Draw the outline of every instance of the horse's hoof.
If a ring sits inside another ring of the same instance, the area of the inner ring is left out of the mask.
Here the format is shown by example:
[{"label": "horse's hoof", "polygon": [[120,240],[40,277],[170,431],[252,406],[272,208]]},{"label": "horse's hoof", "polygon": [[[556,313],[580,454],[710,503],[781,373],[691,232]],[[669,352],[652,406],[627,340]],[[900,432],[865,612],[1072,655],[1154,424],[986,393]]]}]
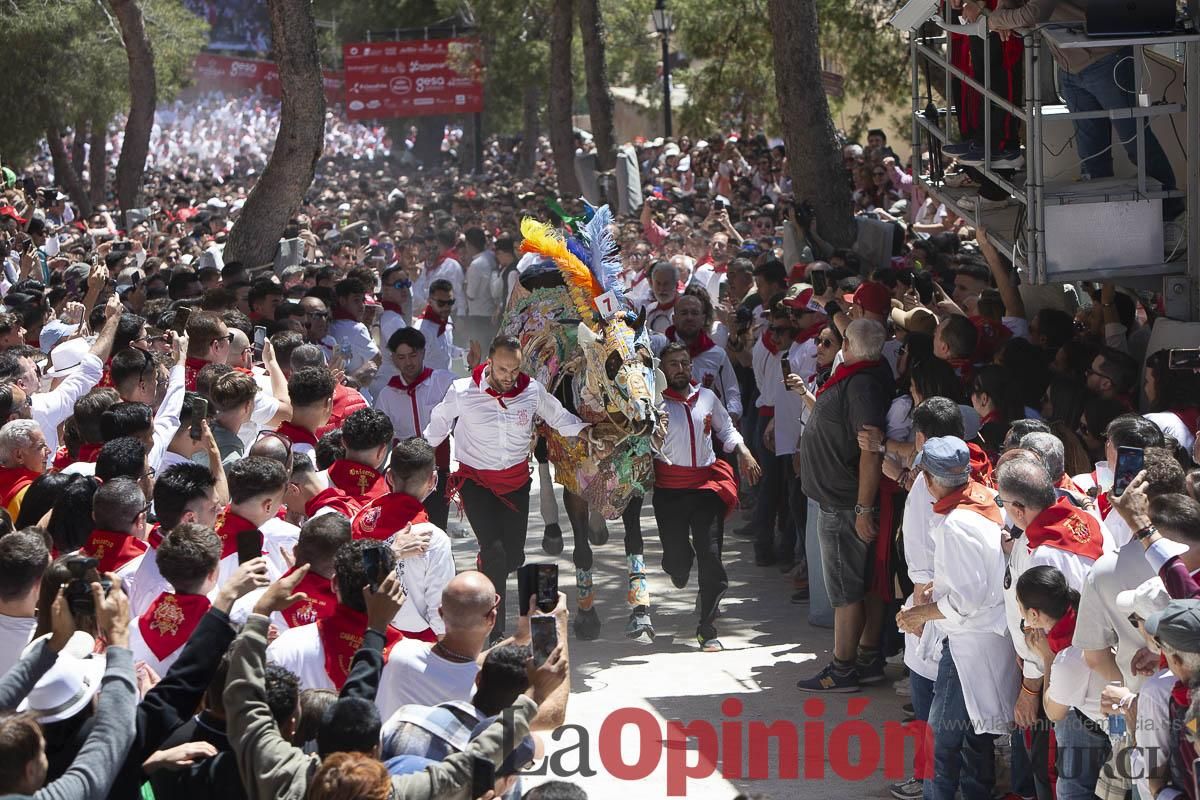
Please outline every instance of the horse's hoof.
[{"label": "horse's hoof", "polygon": [[594,546],[603,546],[609,539],[609,533],[606,520],[598,515],[589,520],[588,540]]},{"label": "horse's hoof", "polygon": [[631,612],[625,631],[625,637],[643,644],[653,643],[655,634],[651,619],[648,610],[643,607]]},{"label": "horse's hoof", "polygon": [[574,626],[576,637],[581,640],[590,641],[598,638],[601,626],[601,620],[598,614],[594,608],[590,608],[585,610],[578,610],[575,619]]},{"label": "horse's hoof", "polygon": [[564,543],[561,529],[558,524],[546,525],[542,542],[542,548],[547,554],[556,556],[562,553],[564,547]]}]

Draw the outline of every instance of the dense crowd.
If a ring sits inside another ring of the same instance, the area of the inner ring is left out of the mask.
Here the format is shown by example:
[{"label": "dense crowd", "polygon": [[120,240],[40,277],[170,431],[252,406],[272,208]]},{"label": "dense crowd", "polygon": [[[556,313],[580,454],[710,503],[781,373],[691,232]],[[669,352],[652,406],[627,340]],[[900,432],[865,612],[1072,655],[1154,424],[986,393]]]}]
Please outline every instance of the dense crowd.
[{"label": "dense crowd", "polygon": [[[509,588],[525,553],[534,444],[546,429],[582,442],[589,430],[566,395],[523,374],[521,343],[498,330],[505,314],[547,266],[519,245],[524,216],[565,229],[578,204],[557,196],[543,143],[531,178],[516,177],[518,142],[490,140],[482,176],[460,173],[453,150],[418,173],[381,132],[329,116],[328,152],[272,266],[225,260],[222,247],[274,139],[273,108],[263,100],[210,96],[159,111],[145,194],[151,217],[131,223],[109,206],[80,218],[39,161],[5,185],[0,214],[0,674],[0,793],[42,797],[522,797],[517,773],[544,753],[539,733],[563,724],[570,689],[567,597],[541,606]],[[1200,681],[1200,514],[1194,468],[1200,381],[1152,343],[1161,300],[1105,283],[1032,293],[985,236],[921,197],[880,131],[843,149],[857,209],[855,247],[832,247],[789,178],[785,148],[759,135],[633,142],[648,202],[614,226],[629,317],[647,330],[650,358],[663,374],[652,494],[665,571],[681,590],[697,568],[697,647],[717,652],[726,520],[738,504],[756,566],[789,574],[791,599],[834,633],[833,661],[797,688],[810,693],[849,692],[886,681],[889,658],[906,672],[896,683],[924,728],[910,779],[890,788],[897,798],[987,798],[1003,787],[1017,797],[1125,797],[1131,772],[1105,765],[1142,758],[1141,797],[1194,797],[1191,687]],[[455,495],[479,544],[478,570],[456,572],[446,528]],[[630,555],[631,638],[646,634],[645,565]],[[579,787],[551,781],[524,792],[525,798],[582,798]],[[543,484],[538,512],[557,528],[556,495]],[[548,625],[557,644],[539,653],[530,628]],[[996,785],[997,752],[1011,758],[1007,788]]]}]

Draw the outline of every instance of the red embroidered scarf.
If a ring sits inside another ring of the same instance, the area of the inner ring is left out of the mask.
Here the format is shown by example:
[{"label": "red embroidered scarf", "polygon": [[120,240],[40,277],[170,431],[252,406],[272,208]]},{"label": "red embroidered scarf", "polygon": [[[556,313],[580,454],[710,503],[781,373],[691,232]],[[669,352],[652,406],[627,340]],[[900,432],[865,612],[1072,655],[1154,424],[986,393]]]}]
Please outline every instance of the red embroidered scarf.
[{"label": "red embroidered scarf", "polygon": [[1094,560],[1103,555],[1103,536],[1098,522],[1090,515],[1078,509],[1066,498],[1059,498],[1055,504],[1041,511],[1025,532],[1030,552],[1040,545],[1047,545]]},{"label": "red embroidered scarf", "polygon": [[368,538],[383,541],[388,540],[410,523],[427,522],[429,518],[421,501],[415,497],[399,492],[391,492],[373,500],[354,517],[352,524],[352,535],[354,539]]},{"label": "red embroidered scarf", "polygon": [[290,421],[284,421],[278,425],[276,432],[288,437],[295,444],[309,444],[315,447],[318,443],[318,439],[314,432],[296,425]]},{"label": "red embroidered scarf", "polygon": [[327,469],[330,481],[349,496],[360,502],[367,502],[383,495],[389,491],[384,475],[376,470],[366,465],[345,459],[338,459]]},{"label": "red embroidered scarf", "polygon": [[237,552],[237,536],[242,532],[255,529],[259,527],[241,516],[231,511],[227,506],[218,517],[214,526],[215,531],[222,541],[222,548],[221,557],[224,558]]},{"label": "red embroidered scarf", "polygon": [[102,573],[114,572],[146,552],[149,545],[128,533],[94,529],[80,552],[86,556],[98,559],[97,570]]},{"label": "red embroidered scarf", "polygon": [[[297,585],[295,592],[304,594],[306,599],[298,601],[282,611],[281,615],[290,627],[296,627],[317,622],[328,617],[334,613],[337,604],[337,600],[332,588],[330,579],[318,574],[311,569]],[[290,576],[299,567],[294,567],[281,577]]]},{"label": "red embroidered scarf", "polygon": [[158,596],[138,619],[139,629],[143,639],[155,657],[161,661],[184,645],[210,607],[210,600],[202,595],[164,593]]},{"label": "red embroidered scarf", "polygon": [[[318,633],[324,652],[325,670],[339,692],[347,680],[354,653],[361,647],[367,626],[367,614],[338,603],[332,614],[317,622]],[[382,653],[386,665],[391,648],[403,638],[403,633],[389,625],[385,634],[386,643]]]}]

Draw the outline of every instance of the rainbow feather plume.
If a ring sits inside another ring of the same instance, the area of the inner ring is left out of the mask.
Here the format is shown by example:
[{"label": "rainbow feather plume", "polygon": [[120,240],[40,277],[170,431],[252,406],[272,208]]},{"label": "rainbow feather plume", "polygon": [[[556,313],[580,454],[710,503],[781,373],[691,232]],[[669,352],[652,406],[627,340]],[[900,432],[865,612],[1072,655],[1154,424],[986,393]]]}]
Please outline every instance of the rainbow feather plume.
[{"label": "rainbow feather plume", "polygon": [[531,218],[524,218],[521,224],[522,243],[521,252],[534,253],[553,259],[563,276],[566,287],[583,319],[591,319],[594,311],[593,299],[604,291],[587,266],[569,248],[565,240],[548,225]]},{"label": "rainbow feather plume", "polygon": [[619,253],[611,232],[611,227],[613,220],[609,205],[603,205],[594,211],[585,228],[585,233],[590,249],[590,254],[587,260],[593,273],[606,291],[612,291],[619,301],[624,305],[625,299],[620,278],[622,270]]}]

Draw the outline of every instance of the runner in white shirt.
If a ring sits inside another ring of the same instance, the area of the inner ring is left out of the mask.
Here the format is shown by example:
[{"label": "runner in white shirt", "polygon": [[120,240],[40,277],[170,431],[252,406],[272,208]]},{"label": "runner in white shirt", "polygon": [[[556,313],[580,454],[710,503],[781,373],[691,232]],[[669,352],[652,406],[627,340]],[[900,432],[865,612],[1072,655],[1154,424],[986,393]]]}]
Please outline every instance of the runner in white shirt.
[{"label": "runner in white shirt", "polygon": [[502,632],[504,623],[503,604],[507,575],[523,563],[527,530],[530,485],[528,459],[535,424],[538,418],[564,436],[577,437],[589,426],[565,409],[540,383],[521,373],[522,353],[516,338],[500,336],[491,343],[488,362],[476,368],[471,377],[455,380],[441,403],[434,410],[422,436],[434,447],[443,444],[453,429],[459,469],[451,478],[450,491],[461,490],[464,508],[480,547],[480,565],[502,595],[496,633]]},{"label": "runner in white shirt", "polygon": [[[425,365],[426,339],[421,330],[409,328],[397,332],[387,343],[396,374],[378,394],[376,407],[391,418],[397,442],[421,435],[430,418],[433,408],[442,401],[456,376],[448,370],[431,368]],[[424,505],[431,521],[444,530],[448,521],[449,507],[444,495],[450,467],[450,447],[448,439],[437,448],[438,486],[425,500]]]},{"label": "runner in white shirt", "polygon": [[17,530],[0,538],[0,670],[6,673],[20,658],[22,651],[31,639],[37,624],[37,606],[42,578],[50,563],[50,554],[41,536]]},{"label": "runner in white shirt", "polygon": [[664,349],[659,363],[670,387],[663,394],[662,412],[667,416],[667,437],[654,456],[656,490],[652,501],[663,547],[663,567],[678,589],[687,584],[694,559],[698,566],[700,621],[696,636],[702,650],[711,652],[723,650],[714,626],[719,600],[729,586],[715,534],[715,523],[736,508],[738,492],[732,466],[716,457],[712,443],[714,434],[726,452],[737,453],[739,470],[751,485],[756,483],[762,472],[733,424],[730,416],[713,392],[690,382],[693,369],[686,347],[675,342]]},{"label": "runner in white shirt", "polygon": [[330,332],[341,348],[345,359],[344,367],[347,373],[355,373],[370,362],[378,364],[382,361],[380,351],[369,330],[363,322],[366,302],[365,296],[367,289],[360,281],[354,278],[345,278],[335,285],[336,300]]},{"label": "runner in white shirt", "polygon": [[725,349],[717,345],[705,332],[713,317],[714,311],[710,300],[702,291],[690,289],[675,302],[675,324],[666,328],[662,337],[652,337],[652,343],[660,353],[666,344],[672,342],[683,344],[687,347],[692,368],[692,380],[715,393],[737,425],[742,415],[742,402],[737,378]]}]

